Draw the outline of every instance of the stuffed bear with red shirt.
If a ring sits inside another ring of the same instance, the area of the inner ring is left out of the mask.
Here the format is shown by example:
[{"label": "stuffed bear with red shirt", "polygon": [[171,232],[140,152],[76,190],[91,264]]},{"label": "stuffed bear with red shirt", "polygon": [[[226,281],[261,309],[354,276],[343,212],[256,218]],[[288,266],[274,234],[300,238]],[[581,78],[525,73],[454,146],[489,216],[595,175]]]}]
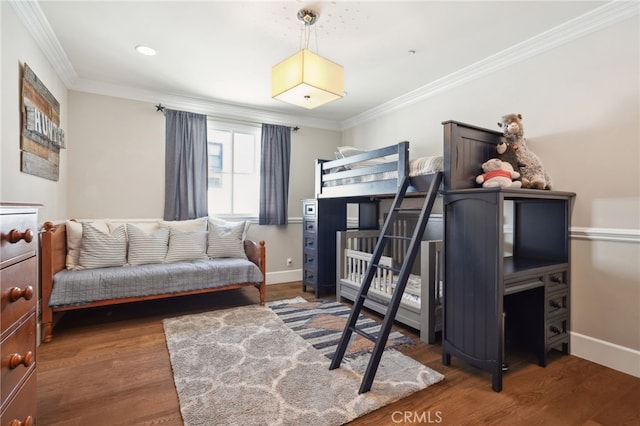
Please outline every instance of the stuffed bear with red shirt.
[{"label": "stuffed bear with red shirt", "polygon": [[476,177],[476,182],[486,188],[495,187],[516,188],[520,188],[522,184],[520,181],[513,181],[521,176],[519,173],[515,172],[511,164],[497,158],[493,158],[482,164],[483,174]]}]

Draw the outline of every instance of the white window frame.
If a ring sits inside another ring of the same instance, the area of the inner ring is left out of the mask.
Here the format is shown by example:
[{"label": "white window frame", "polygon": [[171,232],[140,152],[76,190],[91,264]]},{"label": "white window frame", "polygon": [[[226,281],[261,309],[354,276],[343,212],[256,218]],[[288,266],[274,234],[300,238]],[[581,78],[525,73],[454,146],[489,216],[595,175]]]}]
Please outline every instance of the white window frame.
[{"label": "white window frame", "polygon": [[[257,163],[257,172],[258,198],[259,196],[259,164],[261,156],[261,125],[257,124],[256,125],[242,124],[235,122],[221,120],[212,118],[208,118],[207,122],[208,130],[207,152],[209,153],[209,143],[216,142],[210,138],[213,130],[235,133],[252,134],[256,139],[256,146],[254,154]],[[237,214],[233,212],[233,207],[235,203],[232,189],[232,214],[225,214],[215,213],[210,207],[209,210],[210,215],[226,219],[241,220],[246,220],[257,223],[259,212],[259,199],[257,200],[256,211],[249,214]],[[231,163],[233,168],[234,161],[233,157],[237,154],[232,150],[232,156]],[[209,154],[207,159],[209,163]],[[209,182],[206,183],[208,188]],[[224,153],[222,155],[228,155]],[[231,175],[233,177],[233,171]]]}]

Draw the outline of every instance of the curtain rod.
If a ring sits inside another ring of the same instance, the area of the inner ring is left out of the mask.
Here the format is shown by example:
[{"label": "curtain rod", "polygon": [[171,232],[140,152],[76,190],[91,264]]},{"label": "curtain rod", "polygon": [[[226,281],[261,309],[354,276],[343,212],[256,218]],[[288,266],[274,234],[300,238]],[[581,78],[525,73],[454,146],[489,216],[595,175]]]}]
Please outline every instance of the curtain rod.
[{"label": "curtain rod", "polygon": [[[250,124],[255,125],[261,125],[261,123],[257,123],[252,121],[237,119],[231,119],[219,117],[211,116],[207,115],[207,117],[220,118],[218,119],[227,120],[241,122]],[[165,109],[167,108],[160,103],[156,105],[155,104],[156,112],[160,112],[164,113]],[[300,127],[296,125],[297,126],[290,126],[291,130],[295,132],[299,131]]]}]

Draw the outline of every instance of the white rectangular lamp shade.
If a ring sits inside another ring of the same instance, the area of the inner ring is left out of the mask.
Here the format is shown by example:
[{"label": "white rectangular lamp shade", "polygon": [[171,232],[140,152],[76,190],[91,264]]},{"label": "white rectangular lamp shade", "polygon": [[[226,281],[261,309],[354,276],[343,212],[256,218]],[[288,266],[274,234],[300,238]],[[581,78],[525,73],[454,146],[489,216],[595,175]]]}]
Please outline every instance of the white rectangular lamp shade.
[{"label": "white rectangular lamp shade", "polygon": [[314,108],[342,97],[344,92],[344,71],[342,66],[334,63],[306,49],[303,49],[272,68],[272,98],[310,109]]}]

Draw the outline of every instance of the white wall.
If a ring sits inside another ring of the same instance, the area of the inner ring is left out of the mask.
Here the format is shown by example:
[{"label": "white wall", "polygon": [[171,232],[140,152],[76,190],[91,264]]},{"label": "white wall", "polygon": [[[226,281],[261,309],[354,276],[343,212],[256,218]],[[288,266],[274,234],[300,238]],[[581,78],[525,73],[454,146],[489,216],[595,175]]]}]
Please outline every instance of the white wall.
[{"label": "white wall", "polygon": [[[589,231],[594,237],[572,241],[571,327],[574,334],[572,340],[587,339],[590,345],[578,340],[573,346],[574,354],[608,364],[640,377],[640,245],[637,237],[640,227],[640,74],[639,21],[637,16],[492,73],[346,130],[343,135],[345,144],[378,148],[405,139],[411,141],[412,155],[433,155],[442,153],[442,122],[451,119],[498,130],[496,123],[503,114],[514,112],[522,113],[529,147],[541,157],[556,189],[577,192],[572,218],[573,230]],[[612,347],[627,354],[621,363],[598,354],[608,352]],[[631,242],[609,241],[608,233],[620,233],[629,237]]]},{"label": "white wall", "polygon": [[[69,162],[68,169],[69,179],[68,216],[78,218],[162,218],[164,206],[164,140],[165,122],[163,114],[156,112],[154,104],[80,92],[69,91]],[[291,222],[288,226],[259,226],[253,223],[247,237],[256,241],[263,240],[267,241],[267,259],[268,283],[301,280],[301,233],[301,199],[314,197],[314,159],[319,158],[331,158],[341,138],[340,132],[303,127],[299,131],[292,133],[291,172],[289,199],[289,215]],[[286,265],[287,257],[294,261],[290,267]]]},{"label": "white wall", "polygon": [[164,163],[165,153],[164,116],[148,103],[71,91],[69,95],[69,186],[68,209],[70,217],[83,218],[145,218],[162,217],[164,202]]},{"label": "white wall", "polygon": [[1,24],[0,33],[2,58],[0,66],[0,108],[1,116],[0,135],[0,201],[6,201],[40,203],[44,205],[39,211],[39,222],[66,217],[66,210],[68,150],[60,150],[60,174],[58,182],[20,172],[20,140],[21,134],[20,109],[21,101],[20,86],[22,65],[26,62],[60,104],[60,127],[64,130],[68,130],[67,90],[29,33],[23,26],[8,3],[3,1],[0,4]]}]

